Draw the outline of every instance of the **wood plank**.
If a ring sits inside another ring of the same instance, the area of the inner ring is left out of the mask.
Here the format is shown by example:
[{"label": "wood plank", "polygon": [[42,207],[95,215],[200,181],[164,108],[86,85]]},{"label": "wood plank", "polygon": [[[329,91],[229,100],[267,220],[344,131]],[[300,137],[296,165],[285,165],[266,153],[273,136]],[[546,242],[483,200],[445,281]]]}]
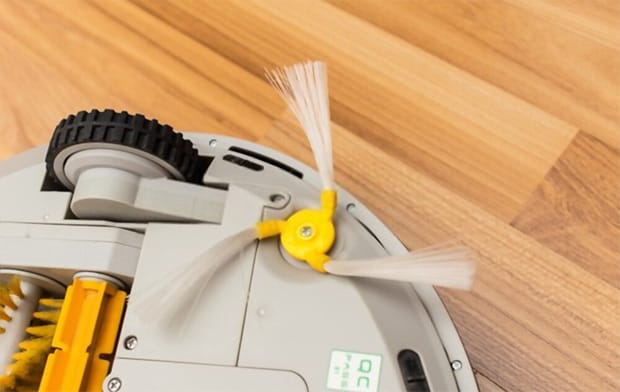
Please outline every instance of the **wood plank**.
[{"label": "wood plank", "polygon": [[[481,258],[476,282],[471,293],[444,290],[440,292],[462,337],[474,367],[503,388],[511,391],[582,390],[612,391],[620,388],[619,372],[620,356],[617,348],[620,341],[619,290],[455,194],[410,166],[343,128],[334,126],[337,181],[358,197],[378,214],[408,246],[413,247],[434,243],[457,237],[477,251]],[[262,142],[311,163],[312,159],[301,131],[294,127],[287,115],[266,137]]]},{"label": "wood plank", "polygon": [[[98,3],[92,3],[100,12],[121,23],[126,19],[131,19],[131,28],[137,33],[203,76],[232,94],[239,97],[244,103],[260,112],[270,116],[279,113],[285,106],[280,97],[261,75],[257,77],[195,40],[186,35],[127,0],[107,0],[105,5]],[[242,111],[236,115],[243,115]]]},{"label": "wood plank", "polygon": [[[3,156],[47,141],[56,123],[69,113],[84,109],[110,107],[143,113],[169,123],[180,129],[200,130],[242,136],[253,140],[271,126],[272,119],[266,111],[276,111],[283,106],[265,82],[140,10],[129,5],[121,8],[122,3],[109,3],[122,13],[103,13],[105,7],[81,2],[19,2],[5,1],[0,12],[0,50],[2,54],[0,72],[7,76],[3,88],[3,104],[11,114],[2,125],[12,133],[11,142],[3,143],[0,152]],[[28,102],[46,103],[35,108]],[[37,28],[23,28],[37,22]],[[137,23],[129,25],[128,19]]]},{"label": "wood plank", "polygon": [[329,61],[338,180],[376,211],[411,248],[459,236],[482,254],[481,270],[473,293],[441,291],[469,350],[481,391],[520,390],[619,390],[620,318],[619,202],[620,90],[619,44],[620,2],[604,0],[480,0],[377,2],[367,0],[287,1],[281,0],[212,2],[125,0],[86,3],[73,0],[58,2],[5,0],[0,3],[0,72],[4,77],[0,98],[0,159],[47,141],[57,120],[80,109],[115,107],[156,117],[181,129],[210,131],[266,142],[306,161],[310,159],[302,133],[292,130],[290,115],[282,116],[284,105],[263,79],[263,69],[312,57]]},{"label": "wood plank", "polygon": [[488,378],[479,372],[475,372],[476,381],[477,381],[480,392],[505,392],[505,390]]},{"label": "wood plank", "polygon": [[513,226],[557,252],[569,258],[593,274],[615,286],[620,288],[620,153],[593,137],[580,132],[552,169],[513,222]]},{"label": "wood plank", "polygon": [[537,2],[529,0],[504,0],[534,14],[548,22],[558,25],[620,51],[620,33],[618,29],[620,22],[620,2],[603,0],[553,0],[545,2]]},{"label": "wood plank", "polygon": [[256,2],[244,1],[210,2],[153,2],[138,0],[139,5],[257,75],[267,66],[290,63],[305,58],[323,58],[329,63],[331,100],[334,121],[345,126],[360,136],[376,144],[389,153],[403,157],[412,165],[435,178],[459,194],[482,205],[497,216],[508,222],[524,203],[575,133],[575,128],[504,92],[382,31],[327,4],[308,1],[287,2],[279,1]]},{"label": "wood plank", "polygon": [[613,146],[620,147],[620,99],[617,92],[620,88],[620,11],[616,2],[560,1],[545,2],[526,0],[510,0],[404,1],[378,2],[370,0],[327,0],[332,4],[371,23],[480,78],[490,82],[568,122],[574,124]]},{"label": "wood plank", "polygon": [[78,102],[90,106],[96,106],[97,96],[88,97],[83,91],[63,75],[57,73],[52,66],[23,48],[21,44],[0,30],[0,73],[3,77],[3,87],[0,92],[0,160],[39,144],[47,142],[53,128],[62,117],[76,109],[73,105]]}]

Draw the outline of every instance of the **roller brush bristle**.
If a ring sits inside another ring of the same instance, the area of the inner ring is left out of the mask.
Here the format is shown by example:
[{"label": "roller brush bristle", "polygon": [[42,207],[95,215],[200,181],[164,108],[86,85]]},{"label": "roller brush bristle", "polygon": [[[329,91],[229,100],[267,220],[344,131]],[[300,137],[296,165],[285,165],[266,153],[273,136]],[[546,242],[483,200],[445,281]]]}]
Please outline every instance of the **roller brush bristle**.
[{"label": "roller brush bristle", "polygon": [[[17,344],[17,351],[9,358],[13,361],[4,369],[0,369],[0,392],[37,391],[44,369],[47,357],[50,352],[54,334],[59,317],[62,300],[56,299],[37,299],[41,290],[24,290],[24,284],[29,285],[30,283],[20,282],[19,277],[14,277],[6,283],[0,286],[0,321],[0,342],[4,334],[14,328],[26,333],[25,339]],[[28,321],[25,330],[16,325],[10,325],[20,311],[28,311],[32,313],[28,318],[20,317]],[[25,305],[30,300],[32,312]],[[36,298],[29,298],[30,292],[34,296]]]}]

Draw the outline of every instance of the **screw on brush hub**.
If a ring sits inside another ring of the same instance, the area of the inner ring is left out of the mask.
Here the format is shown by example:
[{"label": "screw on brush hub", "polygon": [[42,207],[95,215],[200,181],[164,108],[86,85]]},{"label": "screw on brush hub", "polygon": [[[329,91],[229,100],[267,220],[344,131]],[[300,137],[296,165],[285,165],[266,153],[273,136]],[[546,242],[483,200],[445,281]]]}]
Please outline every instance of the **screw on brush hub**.
[{"label": "screw on brush hub", "polygon": [[329,259],[327,253],[334,243],[336,234],[333,222],[333,217],[337,202],[336,192],[331,190],[324,190],[321,194],[321,209],[302,209],[293,214],[285,221],[265,221],[257,224],[258,238],[265,238],[279,234],[283,248],[294,258],[305,261],[314,269],[320,272],[325,272],[324,265]]},{"label": "screw on brush hub", "polygon": [[299,235],[300,237],[305,239],[309,239],[313,236],[314,232],[314,230],[313,226],[309,225],[303,225],[299,230]]},{"label": "screw on brush hub", "polygon": [[328,260],[326,254],[334,243],[335,237],[335,228],[330,218],[320,210],[304,209],[292,215],[285,223],[281,235],[281,241],[284,248],[290,255],[297,259],[304,260],[315,269],[323,272],[323,263]]}]

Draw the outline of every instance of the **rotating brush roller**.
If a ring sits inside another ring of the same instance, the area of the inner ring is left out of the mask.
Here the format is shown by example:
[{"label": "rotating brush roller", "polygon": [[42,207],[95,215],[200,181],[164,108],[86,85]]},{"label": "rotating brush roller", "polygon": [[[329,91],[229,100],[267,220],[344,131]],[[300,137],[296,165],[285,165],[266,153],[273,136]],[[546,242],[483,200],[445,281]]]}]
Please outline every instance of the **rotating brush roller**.
[{"label": "rotating brush roller", "polygon": [[125,292],[118,289],[123,283],[111,277],[91,272],[76,273],[72,283],[65,291],[63,286],[51,279],[31,273],[19,271],[7,271],[0,287],[0,362],[4,371],[0,376],[0,392],[37,391],[45,392],[72,391],[98,391],[110,367],[110,361],[106,359],[113,351],[125,303]]},{"label": "rotating brush roller", "polygon": [[50,293],[37,284],[37,281],[44,282],[44,286],[50,286],[49,280],[41,277],[36,277],[31,273],[24,276],[14,275],[5,278],[4,283],[0,284],[0,369],[5,369],[0,375],[0,392],[37,390],[46,362],[47,357],[51,350],[53,337],[59,317],[63,299],[52,297],[41,297]]}]

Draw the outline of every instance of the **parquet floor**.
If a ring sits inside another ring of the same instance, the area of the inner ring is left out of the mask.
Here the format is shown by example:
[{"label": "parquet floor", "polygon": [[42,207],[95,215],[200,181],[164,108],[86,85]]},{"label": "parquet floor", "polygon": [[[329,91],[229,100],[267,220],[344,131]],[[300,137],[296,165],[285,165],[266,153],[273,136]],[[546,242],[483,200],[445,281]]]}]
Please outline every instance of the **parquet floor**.
[{"label": "parquet floor", "polygon": [[467,348],[482,391],[619,391],[620,383],[620,2],[616,0],[383,0],[266,0],[154,1],[148,0],[66,1],[0,1],[0,159],[46,142],[58,119],[82,109],[109,107],[143,113],[181,129],[220,133],[259,141],[311,163],[311,156],[280,99],[263,79],[263,68],[309,59],[324,59],[329,65],[337,181],[362,199],[412,248],[458,235],[482,255],[478,278],[472,293],[440,290]]}]

